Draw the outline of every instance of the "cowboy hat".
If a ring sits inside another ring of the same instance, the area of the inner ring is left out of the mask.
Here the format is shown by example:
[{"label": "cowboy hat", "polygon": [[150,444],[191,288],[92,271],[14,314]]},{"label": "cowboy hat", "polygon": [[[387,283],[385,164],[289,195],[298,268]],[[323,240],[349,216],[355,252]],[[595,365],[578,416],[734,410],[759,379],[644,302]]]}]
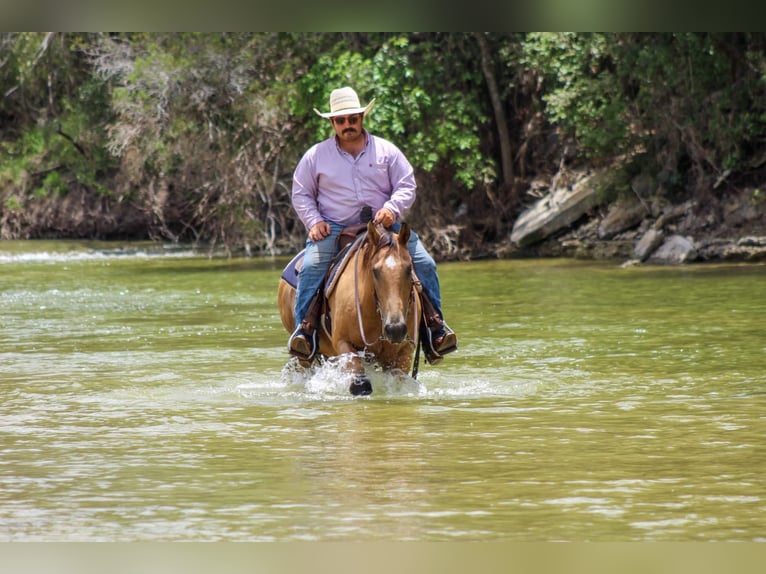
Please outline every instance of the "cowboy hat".
[{"label": "cowboy hat", "polygon": [[324,114],[314,107],[314,111],[323,118],[330,118],[342,115],[347,115],[359,113],[366,114],[373,106],[375,102],[375,97],[365,106],[361,106],[357,93],[350,87],[344,87],[332,91],[330,97],[330,112]]}]

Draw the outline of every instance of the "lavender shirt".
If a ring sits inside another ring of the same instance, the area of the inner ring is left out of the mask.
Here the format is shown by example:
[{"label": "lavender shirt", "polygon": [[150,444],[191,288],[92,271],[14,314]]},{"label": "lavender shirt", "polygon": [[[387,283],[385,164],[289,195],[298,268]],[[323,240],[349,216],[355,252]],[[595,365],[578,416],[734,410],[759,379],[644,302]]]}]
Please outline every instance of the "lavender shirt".
[{"label": "lavender shirt", "polygon": [[293,175],[292,202],[295,210],[307,229],[324,220],[344,225],[358,224],[361,207],[371,206],[373,215],[382,207],[389,208],[398,221],[416,198],[416,185],[412,167],[402,152],[392,143],[382,138],[374,136],[364,131],[367,141],[364,150],[355,158],[340,149],[334,136],[311,147],[300,160]]}]

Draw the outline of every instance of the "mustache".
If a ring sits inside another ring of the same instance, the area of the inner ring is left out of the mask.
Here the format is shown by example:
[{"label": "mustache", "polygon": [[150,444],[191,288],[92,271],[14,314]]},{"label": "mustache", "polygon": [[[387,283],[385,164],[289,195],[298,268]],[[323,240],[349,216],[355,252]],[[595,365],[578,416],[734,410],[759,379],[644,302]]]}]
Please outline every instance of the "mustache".
[{"label": "mustache", "polygon": [[345,134],[349,132],[354,133],[356,133],[357,130],[354,128],[345,128],[342,133]]}]

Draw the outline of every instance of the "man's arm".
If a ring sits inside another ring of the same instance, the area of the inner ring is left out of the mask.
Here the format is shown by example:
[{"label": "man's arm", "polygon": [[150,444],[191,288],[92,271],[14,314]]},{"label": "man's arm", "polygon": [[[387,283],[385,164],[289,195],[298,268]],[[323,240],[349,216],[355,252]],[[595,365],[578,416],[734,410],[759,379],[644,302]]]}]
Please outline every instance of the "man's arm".
[{"label": "man's arm", "polygon": [[[390,226],[395,221],[402,218],[404,214],[413,205],[416,198],[416,185],[413,168],[403,153],[392,144],[393,151],[389,168],[389,177],[392,188],[391,196],[384,204],[382,209],[377,212],[375,219],[375,223],[381,223],[386,227]],[[388,211],[393,221],[387,225],[384,220],[388,219],[387,214],[381,214],[382,211]]]},{"label": "man's arm", "polygon": [[[318,240],[311,237],[313,229],[317,228],[316,237],[322,233],[325,234],[320,239],[329,234],[329,227],[323,220],[318,210],[316,178],[314,174],[314,151],[313,147],[300,160],[293,175],[291,198],[293,207],[306,228],[312,241]],[[323,222],[324,226],[318,226]],[[327,231],[323,230],[326,225]]]}]

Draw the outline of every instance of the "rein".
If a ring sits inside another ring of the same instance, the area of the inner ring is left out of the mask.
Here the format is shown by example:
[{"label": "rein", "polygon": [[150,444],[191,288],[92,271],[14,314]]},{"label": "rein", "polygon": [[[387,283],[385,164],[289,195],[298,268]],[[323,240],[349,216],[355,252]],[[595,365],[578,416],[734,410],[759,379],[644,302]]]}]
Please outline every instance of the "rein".
[{"label": "rein", "polygon": [[[355,304],[359,328],[362,340],[365,345],[365,349],[371,346],[373,343],[368,342],[365,335],[365,331],[363,326],[359,293],[358,276],[358,261],[359,255],[362,250],[361,246],[355,254],[354,267]],[[382,333],[375,342],[380,340],[383,338]],[[376,309],[377,307],[377,295],[376,297]]]}]

